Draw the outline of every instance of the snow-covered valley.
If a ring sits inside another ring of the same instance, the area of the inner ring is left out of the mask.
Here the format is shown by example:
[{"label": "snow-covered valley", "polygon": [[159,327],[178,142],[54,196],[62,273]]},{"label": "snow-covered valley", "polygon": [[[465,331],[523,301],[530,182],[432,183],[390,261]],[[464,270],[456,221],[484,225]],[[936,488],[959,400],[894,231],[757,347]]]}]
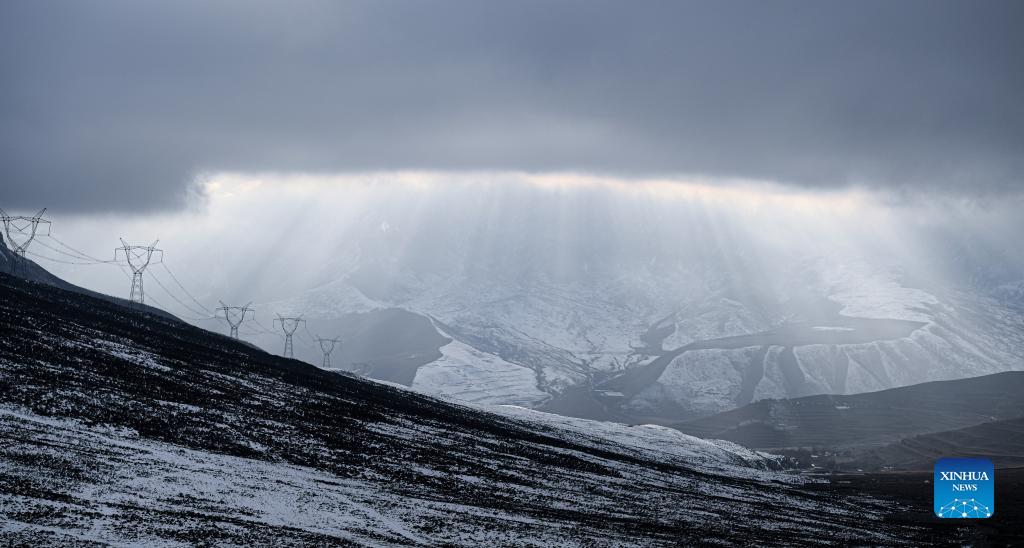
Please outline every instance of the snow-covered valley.
[{"label": "snow-covered valley", "polygon": [[[683,272],[670,275],[640,268],[626,279],[559,282],[540,277],[527,284],[495,274],[481,278],[459,277],[447,281],[403,279],[400,300],[362,301],[369,309],[398,307],[431,319],[439,333],[453,341],[436,348],[443,357],[419,367],[410,384],[420,390],[473,402],[504,403],[554,409],[570,415],[619,420],[674,420],[720,412],[761,399],[791,397],[825,393],[849,394],[1024,368],[1024,313],[1018,305],[985,295],[948,288],[921,289],[908,286],[897,272],[819,259],[786,276],[804,284],[767,295],[734,295],[726,285],[693,291],[708,281]],[[356,278],[345,278],[268,307],[307,312],[311,322],[325,322],[338,314],[315,304],[335,301],[334,295],[361,292]],[[557,399],[580,398],[580,391],[617,394],[598,403],[607,412]],[[255,339],[269,349],[280,343],[268,335]],[[304,356],[315,364],[316,348],[308,347]]]}]

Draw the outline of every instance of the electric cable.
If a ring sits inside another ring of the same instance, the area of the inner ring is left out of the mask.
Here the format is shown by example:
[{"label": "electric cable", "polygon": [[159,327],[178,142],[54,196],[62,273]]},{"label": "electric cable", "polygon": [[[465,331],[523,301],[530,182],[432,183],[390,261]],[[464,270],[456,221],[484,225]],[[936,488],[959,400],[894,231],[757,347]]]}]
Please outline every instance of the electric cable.
[{"label": "electric cable", "polygon": [[165,285],[150,271],[148,269],[144,272],[150,275],[148,276],[154,280],[163,291],[186,310],[193,314],[201,316],[203,315],[203,312],[194,310],[179,299],[167,289]]},{"label": "electric cable", "polygon": [[[89,261],[86,263],[79,262],[73,264],[105,264],[110,262],[108,261],[99,261],[80,255],[69,253],[58,248],[51,246],[41,240],[37,240],[34,242],[50,250],[66,257],[80,261]],[[41,255],[40,256],[44,258],[50,258]]]},{"label": "electric cable", "polygon": [[272,331],[268,329],[253,316],[253,322],[262,329],[264,334],[276,335],[276,332]]},{"label": "electric cable", "polygon": [[51,234],[49,234],[48,237],[67,249],[79,255],[83,258],[99,263],[109,263],[120,264],[120,262],[115,260],[110,261],[96,258],[77,249],[63,242]]},{"label": "electric cable", "polygon": [[169,275],[170,275],[172,279],[185,294],[202,309],[208,313],[212,313],[212,311],[201,303],[189,292],[185,288],[174,274],[170,270],[163,261],[159,263]]},{"label": "electric cable", "polygon": [[26,250],[26,254],[38,258],[44,259],[52,262],[64,264],[75,265],[83,265],[87,266],[92,265],[97,263],[76,262],[52,258],[32,251]]}]

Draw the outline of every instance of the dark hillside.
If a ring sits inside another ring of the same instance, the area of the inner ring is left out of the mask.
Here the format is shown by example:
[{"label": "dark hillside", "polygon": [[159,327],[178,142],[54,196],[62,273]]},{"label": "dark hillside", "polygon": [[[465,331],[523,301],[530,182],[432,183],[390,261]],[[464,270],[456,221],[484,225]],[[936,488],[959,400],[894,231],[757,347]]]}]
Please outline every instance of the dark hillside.
[{"label": "dark hillside", "polygon": [[880,447],[856,448],[843,452],[836,456],[837,462],[846,469],[857,468],[869,470],[882,468],[896,470],[930,470],[938,458],[951,457],[984,457],[990,459],[996,468],[1024,468],[1024,417],[1013,419],[992,421],[965,428],[910,437]]},{"label": "dark hillside", "polygon": [[850,395],[822,395],[780,400],[762,400],[734,410],[674,425],[679,430],[695,436],[729,440],[751,448],[823,447],[836,448],[875,446],[886,444],[908,436],[959,429],[1001,419],[1012,419],[1024,416],[1024,371],[1012,371],[990,375],[957,380],[933,382],[875,392]]},{"label": "dark hillside", "polygon": [[[766,470],[773,461],[733,446],[696,440],[665,429],[606,425],[512,410],[501,416],[317,369],[302,362],[280,358],[173,319],[0,274],[0,437],[0,514],[6,537],[14,543],[66,543],[71,539],[139,543],[173,540],[210,543],[334,542],[465,545],[581,542],[607,544],[643,542],[668,545],[714,540],[733,543],[745,539],[801,545],[827,538],[883,543],[914,536],[916,529],[875,526],[862,516],[889,512],[893,503],[868,498],[844,499],[806,489],[802,480]],[[811,510],[797,514],[776,512],[777,502]]]}]

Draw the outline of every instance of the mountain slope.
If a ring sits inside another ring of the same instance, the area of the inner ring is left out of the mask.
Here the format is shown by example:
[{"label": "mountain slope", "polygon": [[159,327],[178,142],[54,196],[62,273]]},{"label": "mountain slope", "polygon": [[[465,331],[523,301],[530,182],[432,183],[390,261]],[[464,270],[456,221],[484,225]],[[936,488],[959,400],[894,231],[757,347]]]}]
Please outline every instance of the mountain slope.
[{"label": "mountain slope", "polygon": [[[804,487],[804,480],[770,471],[775,461],[726,442],[707,442],[660,428],[633,428],[569,420],[512,408],[490,413],[347,377],[274,356],[174,320],[0,274],[0,432],[5,440],[0,453],[0,536],[14,543],[127,542],[283,543],[446,544],[665,544],[752,539],[799,544],[829,539],[876,544],[916,538],[918,529],[884,525],[878,518],[894,510],[893,503],[862,497],[842,499]],[[801,512],[777,512],[779,503]]]},{"label": "mountain slope", "polygon": [[948,457],[984,457],[990,459],[997,468],[1024,467],[1024,417],[1014,419],[996,420],[964,428],[909,437],[878,447],[856,448],[838,453],[835,457],[836,463],[843,468],[902,470],[930,470],[938,459]]},{"label": "mountain slope", "polygon": [[[312,322],[329,324],[352,313],[397,308],[432,319],[444,335],[503,366],[460,375],[440,375],[428,366],[408,384],[437,394],[464,395],[497,403],[524,403],[516,394],[531,393],[530,406],[586,418],[667,423],[720,412],[766,398],[787,398],[818,394],[849,394],[1024,369],[1024,315],[1017,305],[983,289],[948,281],[921,283],[889,263],[842,255],[798,255],[780,260],[769,277],[750,264],[722,264],[723,258],[708,253],[679,264],[663,264],[652,257],[637,263],[618,264],[611,258],[586,258],[591,268],[575,277],[557,276],[536,265],[502,269],[488,264],[459,269],[466,262],[455,235],[447,257],[452,266],[407,264],[375,258],[386,247],[347,254],[361,257],[350,273],[298,296],[263,306],[303,314]],[[302,351],[312,361],[318,352],[309,342]],[[280,344],[270,336],[257,340],[270,349]]]},{"label": "mountain slope", "polygon": [[875,392],[851,395],[823,395],[781,400],[764,400],[730,411],[673,425],[687,434],[734,441],[748,447],[763,448],[806,447],[829,447],[834,448],[876,446],[914,435],[958,429],[1001,419],[1015,419],[1024,415],[1024,372],[1015,371],[952,381],[940,381]]}]

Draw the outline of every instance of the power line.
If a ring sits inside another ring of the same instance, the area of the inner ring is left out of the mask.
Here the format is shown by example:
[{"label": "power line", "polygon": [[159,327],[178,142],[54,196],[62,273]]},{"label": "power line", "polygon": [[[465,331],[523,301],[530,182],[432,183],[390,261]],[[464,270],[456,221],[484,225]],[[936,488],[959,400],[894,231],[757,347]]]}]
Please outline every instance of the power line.
[{"label": "power line", "polygon": [[[90,262],[84,263],[73,263],[76,264],[107,264],[113,261],[99,261],[80,255],[69,253],[58,248],[48,245],[42,240],[37,240],[38,244],[52,251],[64,256],[81,261],[85,260]],[[46,258],[48,257],[42,256]]]},{"label": "power line", "polygon": [[[128,279],[132,279],[132,275],[127,272],[124,264],[113,261],[107,261],[85,262],[67,261],[50,257],[34,252],[25,250],[27,254],[35,258],[40,258],[52,262],[71,265],[89,266],[97,264],[110,264],[118,267],[121,271]],[[156,277],[151,275],[153,278],[168,295],[184,307],[190,312],[201,316],[205,313],[194,310],[183,303],[172,294],[166,288]],[[214,318],[207,316],[202,317],[188,318],[182,318],[187,320],[198,321],[209,320]],[[150,299],[158,308],[165,309],[167,308],[154,298],[150,297]]]},{"label": "power line", "polygon": [[26,254],[36,258],[44,259],[52,262],[64,264],[75,265],[92,265],[96,263],[76,262],[52,258],[35,252],[26,250]]},{"label": "power line", "polygon": [[[35,225],[45,223],[49,228],[49,222],[40,218],[45,209],[32,218],[24,217],[9,217],[0,210],[0,214],[6,229],[10,226],[19,231],[31,228],[31,238],[15,250],[24,256],[29,242],[37,235],[44,235],[72,253],[39,241],[40,245],[70,260],[58,259],[30,251],[31,256],[57,263],[83,266],[99,264],[110,264],[118,267],[125,277],[132,280],[132,289],[129,300],[143,304],[145,297],[143,291],[143,276],[150,264],[160,264],[182,292],[203,311],[197,310],[179,298],[167,288],[153,272],[147,272],[161,289],[179,305],[189,312],[198,316],[182,318],[191,321],[207,321],[217,319],[210,310],[191,294],[163,261],[163,251],[155,248],[157,241],[148,246],[129,245],[122,239],[123,246],[115,249],[115,260],[102,260],[92,256],[64,242],[51,234],[36,234]],[[299,324],[305,325],[305,320],[299,318],[285,318],[278,316],[286,337],[285,356],[293,356],[292,336]],[[254,335],[275,333],[259,322],[253,313],[252,319],[261,331],[253,331]],[[237,329],[241,322],[234,326],[229,318],[233,336],[237,337]],[[150,300],[160,308],[167,308],[150,295]],[[247,307],[226,307],[242,309],[243,319],[245,312],[254,312]],[[118,252],[125,253],[125,260],[121,261],[117,259]],[[153,258],[159,252],[159,259],[154,263]],[[302,332],[299,337],[306,337]],[[307,327],[305,333],[310,333]]]},{"label": "power line", "polygon": [[199,317],[193,317],[179,316],[180,319],[191,321],[204,321],[219,320],[219,318],[213,316]]},{"label": "power line", "polygon": [[[123,247],[116,250],[114,260],[101,260],[75,248],[55,237],[50,231],[51,222],[41,217],[47,208],[43,208],[35,216],[9,216],[0,209],[0,216],[7,239],[15,253],[16,258],[25,259],[26,252],[35,257],[56,263],[72,265],[114,264],[128,277],[132,279],[131,301],[142,303],[144,299],[142,274],[151,262],[155,253],[161,254],[158,264],[162,264],[163,252],[155,248],[156,241],[152,246],[130,246],[122,239]],[[35,240],[43,246],[58,254],[74,260],[60,259],[33,252],[28,252],[28,245]],[[192,313],[203,315],[182,302],[163,285],[157,277],[153,276],[162,289],[176,301]],[[47,236],[73,253],[69,253],[36,239],[36,236]],[[117,260],[117,251],[125,252],[126,265]],[[39,225],[46,225],[46,234],[39,232]],[[12,262],[12,269],[19,267],[19,260]],[[133,275],[128,275],[125,266],[132,268]],[[154,303],[163,308],[159,302],[153,299]]]},{"label": "power line", "polygon": [[301,339],[308,344],[315,345],[316,341],[305,334],[301,332],[299,332],[300,339]]},{"label": "power line", "polygon": [[185,309],[191,313],[196,314],[202,316],[204,312],[195,310],[187,305],[179,299],[167,289],[165,285],[151,272],[147,272],[152,279],[157,283],[159,287],[164,290],[164,292]]},{"label": "power line", "polygon": [[308,323],[303,323],[303,327],[306,333],[310,338],[311,339],[307,342],[314,342],[320,338],[308,330]]},{"label": "power line", "polygon": [[158,264],[160,264],[164,269],[171,277],[172,279],[185,294],[202,309],[208,313],[212,313],[212,311],[206,307],[201,303],[190,293],[185,288],[174,274],[170,270],[166,265],[166,263],[162,262]]},{"label": "power line", "polygon": [[[210,319],[205,315],[212,315],[212,311],[206,307],[187,290],[165,263],[162,260],[156,264],[161,265],[175,283],[183,292],[186,296],[198,306],[201,311],[195,309],[181,301],[166,288],[152,272],[149,274],[154,278],[164,291],[187,310],[192,313],[205,317],[200,319]],[[60,254],[76,259],[86,259],[93,262],[88,263],[60,261],[46,257],[42,257],[59,262],[63,262],[67,264],[118,264],[124,266],[125,264],[118,261],[110,261],[98,259],[69,245],[49,233],[49,237],[62,246],[74,252],[74,254],[63,251],[40,241],[40,244]]]},{"label": "power line", "polygon": [[167,310],[168,307],[167,307],[160,302],[156,299],[154,298],[150,298],[150,301],[158,308],[162,310]]},{"label": "power line", "polygon": [[276,334],[271,330],[267,328],[262,324],[258,321],[258,319],[254,315],[252,319],[255,324],[261,329],[263,334],[272,334],[270,335]]},{"label": "power line", "polygon": [[239,328],[239,332],[247,337],[259,337],[267,335],[268,333],[262,330],[254,329],[251,325],[247,324],[243,325]]},{"label": "power line", "polygon": [[98,263],[106,263],[117,262],[115,261],[110,261],[99,259],[83,252],[67,244],[59,239],[55,236],[49,233],[49,238],[53,240],[65,248],[70,250],[84,258],[94,261]]}]

